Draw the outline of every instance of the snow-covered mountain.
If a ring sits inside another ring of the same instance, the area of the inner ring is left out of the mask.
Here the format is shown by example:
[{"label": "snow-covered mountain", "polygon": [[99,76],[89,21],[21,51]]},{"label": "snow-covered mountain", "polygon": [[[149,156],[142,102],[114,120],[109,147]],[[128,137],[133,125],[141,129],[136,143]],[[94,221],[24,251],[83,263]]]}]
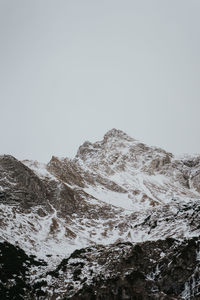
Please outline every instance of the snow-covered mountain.
[{"label": "snow-covered mountain", "polygon": [[[28,160],[21,162],[8,155],[0,156],[0,237],[2,257],[6,256],[6,248],[17,257],[19,250],[23,258],[20,262],[26,269],[22,275],[24,286],[21,299],[200,299],[199,244],[200,222],[200,155],[178,158],[160,148],[150,147],[130,137],[120,130],[113,129],[104,135],[103,140],[95,143],[85,142],[78,150],[74,159],[53,157],[47,165]],[[2,264],[2,270],[6,274],[0,284],[0,289],[7,300],[11,294],[18,286],[16,273],[6,273],[7,265]]]}]

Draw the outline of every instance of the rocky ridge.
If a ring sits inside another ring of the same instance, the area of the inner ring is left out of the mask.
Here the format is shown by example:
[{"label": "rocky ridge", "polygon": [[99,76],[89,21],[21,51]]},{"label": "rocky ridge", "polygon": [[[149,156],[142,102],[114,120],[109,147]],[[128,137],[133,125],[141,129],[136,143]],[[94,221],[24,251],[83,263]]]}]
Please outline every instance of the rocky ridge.
[{"label": "rocky ridge", "polygon": [[[25,252],[25,256],[35,255],[35,261],[42,261],[41,265],[28,270],[29,277],[24,280],[28,286],[22,299],[104,299],[199,299],[199,254],[200,210],[200,156],[177,158],[162,149],[148,146],[135,140],[120,130],[112,129],[104,136],[103,140],[95,143],[86,142],[79,148],[75,159],[53,157],[47,165],[32,161],[20,162],[11,156],[5,155],[0,157],[0,241]],[[7,294],[9,296],[10,285],[3,281],[0,289],[8,289]],[[141,253],[134,252],[137,245],[141,248]],[[130,251],[135,254],[129,261]],[[180,264],[188,264],[185,270]],[[163,264],[162,271],[156,271]],[[181,251],[188,254],[182,256]],[[166,249],[169,242],[171,246]],[[188,250],[182,250],[185,246]]]}]

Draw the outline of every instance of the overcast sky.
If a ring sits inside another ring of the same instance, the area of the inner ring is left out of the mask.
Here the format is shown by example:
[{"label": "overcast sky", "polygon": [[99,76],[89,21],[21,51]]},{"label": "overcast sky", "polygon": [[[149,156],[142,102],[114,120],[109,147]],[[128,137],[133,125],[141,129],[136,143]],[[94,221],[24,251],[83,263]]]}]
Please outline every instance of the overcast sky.
[{"label": "overcast sky", "polygon": [[101,140],[106,131],[114,127],[123,130],[131,136],[148,144],[159,146],[176,154],[189,153],[200,153],[200,11],[200,0],[192,0],[91,0],[0,0],[0,122],[0,153],[12,154],[19,159],[35,159],[46,162],[50,159],[52,155],[73,157],[81,143],[87,140],[93,141]]}]

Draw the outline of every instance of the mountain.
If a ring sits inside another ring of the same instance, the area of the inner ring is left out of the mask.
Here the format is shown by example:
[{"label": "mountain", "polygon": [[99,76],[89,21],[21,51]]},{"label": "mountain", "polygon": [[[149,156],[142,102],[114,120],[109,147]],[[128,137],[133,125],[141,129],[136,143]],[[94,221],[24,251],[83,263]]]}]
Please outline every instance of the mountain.
[{"label": "mountain", "polygon": [[200,299],[200,155],[179,157],[160,148],[148,146],[130,137],[120,130],[112,129],[104,135],[103,140],[94,143],[86,142],[80,146],[74,159],[53,157],[48,164],[26,160],[21,162],[9,155],[0,156],[0,266],[1,270],[0,281],[0,299],[138,299]]}]

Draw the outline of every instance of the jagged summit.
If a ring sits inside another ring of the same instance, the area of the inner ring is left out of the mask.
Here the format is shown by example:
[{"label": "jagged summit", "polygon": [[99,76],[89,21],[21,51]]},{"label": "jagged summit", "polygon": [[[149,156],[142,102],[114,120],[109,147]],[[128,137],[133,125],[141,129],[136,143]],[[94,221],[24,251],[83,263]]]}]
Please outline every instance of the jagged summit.
[{"label": "jagged summit", "polygon": [[89,154],[89,156],[90,156],[95,153],[99,152],[99,153],[109,146],[118,147],[119,144],[122,144],[121,145],[126,142],[131,142],[135,141],[134,139],[129,136],[124,132],[121,130],[119,130],[114,128],[110,130],[104,135],[103,140],[92,143],[88,141],[84,142],[79,148],[77,152],[76,158],[81,158],[84,160],[86,155]]},{"label": "jagged summit", "polygon": [[162,168],[165,164],[170,163],[173,156],[172,154],[160,148],[150,147],[132,138],[122,131],[116,129],[112,129],[105,134],[103,140],[93,143],[87,141],[80,146],[74,161],[90,169],[97,170],[105,175],[113,174],[122,170],[132,174],[132,171],[141,169],[146,172],[153,173],[157,169]]},{"label": "jagged summit", "polygon": [[[89,160],[91,164],[92,160],[96,161],[100,159],[105,158],[111,155],[112,156],[113,156],[115,152],[115,156],[119,156],[124,154],[129,151],[132,146],[132,151],[139,143],[139,147],[143,147],[143,150],[147,150],[148,148],[147,146],[141,143],[129,136],[124,132],[120,130],[115,129],[111,129],[106,133],[101,141],[98,141],[94,143],[92,143],[88,141],[84,142],[79,148],[76,155],[75,160],[80,159],[84,161]],[[104,162],[109,164],[109,162],[105,161]]]},{"label": "jagged summit", "polygon": [[126,134],[126,133],[121,130],[113,128],[113,129],[110,130],[104,135],[103,140],[106,141],[111,138],[119,139],[124,140],[128,140],[133,141],[134,139]]},{"label": "jagged summit", "polygon": [[79,148],[75,158],[80,158],[86,160],[88,155],[89,160],[93,157],[97,158],[96,154],[100,155],[104,153],[106,156],[115,153],[121,154],[123,155],[130,152],[141,155],[143,153],[151,152],[155,156],[158,154],[164,155],[173,156],[172,154],[160,148],[156,147],[151,147],[131,137],[127,134],[121,130],[113,128],[106,133],[101,141],[98,141],[93,143],[89,141],[84,142]]}]

